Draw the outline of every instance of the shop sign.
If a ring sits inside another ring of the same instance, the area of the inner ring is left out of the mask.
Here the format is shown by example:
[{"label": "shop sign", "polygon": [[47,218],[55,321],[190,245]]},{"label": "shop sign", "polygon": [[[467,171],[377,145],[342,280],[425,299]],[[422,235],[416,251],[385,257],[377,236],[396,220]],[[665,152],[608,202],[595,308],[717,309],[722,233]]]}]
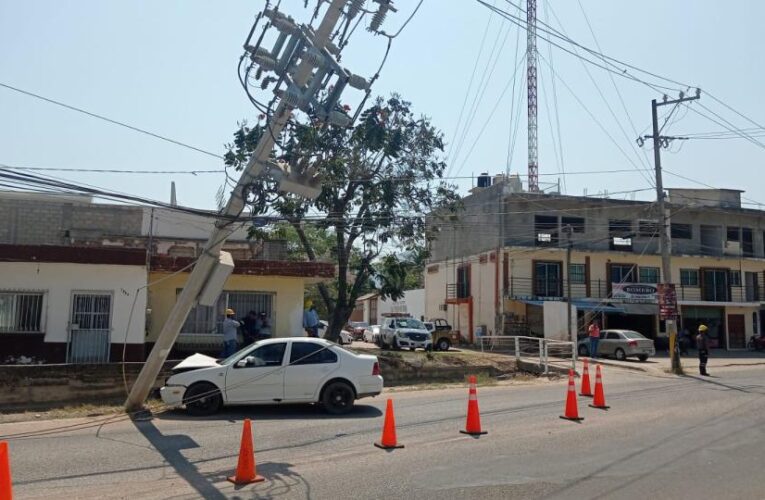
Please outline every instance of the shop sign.
[{"label": "shop sign", "polygon": [[651,284],[619,283],[612,283],[612,292],[611,297],[614,299],[620,299],[625,301],[638,302],[656,303],[658,292],[658,285]]},{"label": "shop sign", "polygon": [[678,314],[677,299],[675,285],[673,284],[657,284],[658,292],[658,297],[660,317],[663,320],[673,320],[677,318]]}]

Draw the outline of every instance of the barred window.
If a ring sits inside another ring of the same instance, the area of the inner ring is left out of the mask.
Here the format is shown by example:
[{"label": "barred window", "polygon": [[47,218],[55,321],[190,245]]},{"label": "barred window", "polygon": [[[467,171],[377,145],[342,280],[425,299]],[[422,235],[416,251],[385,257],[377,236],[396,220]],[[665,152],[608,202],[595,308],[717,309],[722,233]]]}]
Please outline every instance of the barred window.
[{"label": "barred window", "polygon": [[570,264],[569,269],[569,277],[571,284],[586,284],[586,268],[585,264]]},{"label": "barred window", "polygon": [[[275,321],[273,316],[274,312],[273,307],[274,293],[239,291],[223,291],[219,297],[216,306],[208,306],[198,305],[192,308],[183,326],[181,331],[185,333],[222,333],[222,322],[225,316],[225,311],[228,307],[234,310],[237,318],[244,318],[250,310],[258,314],[265,313],[272,327]],[[181,288],[175,291],[180,294]]]},{"label": "barred window", "polygon": [[43,302],[44,294],[31,292],[0,292],[0,333],[43,333]]}]

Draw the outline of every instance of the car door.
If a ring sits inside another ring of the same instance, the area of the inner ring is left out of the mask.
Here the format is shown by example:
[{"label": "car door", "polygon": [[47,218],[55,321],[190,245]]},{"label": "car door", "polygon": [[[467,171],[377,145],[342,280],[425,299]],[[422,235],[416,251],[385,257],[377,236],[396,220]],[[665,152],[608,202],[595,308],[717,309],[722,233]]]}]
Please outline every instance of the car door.
[{"label": "car door", "polygon": [[616,350],[619,346],[619,344],[621,337],[618,332],[610,331],[605,331],[601,340],[600,345],[598,350],[600,355],[604,355],[613,356]]},{"label": "car door", "polygon": [[329,347],[316,342],[292,341],[288,365],[285,369],[285,401],[292,402],[312,402],[319,389],[323,384],[340,366],[338,355]]},{"label": "car door", "polygon": [[284,371],[283,364],[287,345],[287,341],[281,342],[270,342],[259,346],[249,351],[229,366],[226,372],[226,402],[236,404],[279,402],[284,399]]}]

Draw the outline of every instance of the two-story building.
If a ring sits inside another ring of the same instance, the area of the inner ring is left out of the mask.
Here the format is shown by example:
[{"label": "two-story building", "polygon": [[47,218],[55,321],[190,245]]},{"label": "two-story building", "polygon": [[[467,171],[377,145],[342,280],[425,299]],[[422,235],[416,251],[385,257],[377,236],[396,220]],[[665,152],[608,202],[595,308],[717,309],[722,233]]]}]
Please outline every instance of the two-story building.
[{"label": "two-story building", "polygon": [[577,328],[581,334],[590,318],[597,317],[605,327],[634,329],[661,342],[666,336],[664,321],[660,321],[656,285],[665,281],[676,283],[681,327],[693,332],[700,323],[708,325],[713,346],[729,349],[743,349],[749,336],[759,333],[765,324],[761,311],[765,297],[765,212],[741,207],[741,190],[669,189],[672,277],[662,276],[659,237],[661,227],[654,202],[522,192],[517,181],[499,176],[464,198],[464,212],[449,218],[429,217],[429,225],[438,234],[431,246],[431,258],[425,274],[427,315],[445,314],[469,341],[479,326],[485,334],[529,334],[567,338],[569,300],[578,319]]}]

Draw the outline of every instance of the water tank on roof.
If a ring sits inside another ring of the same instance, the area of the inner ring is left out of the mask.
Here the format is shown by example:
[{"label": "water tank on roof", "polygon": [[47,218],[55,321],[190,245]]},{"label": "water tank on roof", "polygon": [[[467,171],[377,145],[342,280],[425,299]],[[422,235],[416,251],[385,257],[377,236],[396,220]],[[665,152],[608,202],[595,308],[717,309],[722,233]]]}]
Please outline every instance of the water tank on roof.
[{"label": "water tank on roof", "polygon": [[488,173],[481,173],[478,177],[478,182],[477,187],[482,188],[486,188],[491,186],[491,178]]}]

